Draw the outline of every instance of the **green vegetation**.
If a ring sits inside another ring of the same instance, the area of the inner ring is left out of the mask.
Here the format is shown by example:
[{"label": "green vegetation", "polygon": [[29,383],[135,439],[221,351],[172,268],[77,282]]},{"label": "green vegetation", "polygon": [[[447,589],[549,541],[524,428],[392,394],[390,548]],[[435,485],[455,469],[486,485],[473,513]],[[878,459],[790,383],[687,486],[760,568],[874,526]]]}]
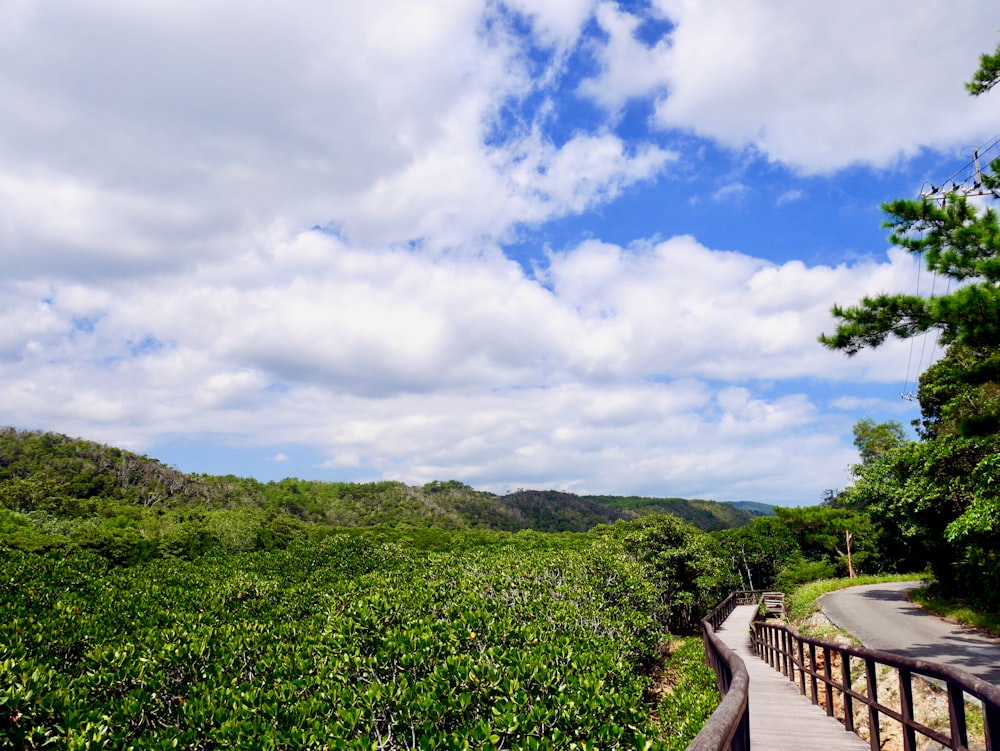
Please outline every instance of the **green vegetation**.
[{"label": "green vegetation", "polygon": [[[858,423],[856,437],[861,456],[852,487],[830,499],[835,506],[853,511],[867,522],[872,541],[888,569],[899,571],[929,567],[941,591],[960,593],[976,610],[996,612],[1000,607],[1000,413],[1000,221],[995,210],[981,205],[958,190],[933,199],[893,201],[883,205],[892,242],[921,258],[929,271],[948,281],[947,293],[926,298],[913,294],[884,294],[847,307],[835,305],[832,313],[841,320],[833,334],[820,336],[822,344],[852,356],[866,347],[878,347],[890,337],[904,339],[932,334],[947,348],[944,356],[921,376],[917,395],[921,410],[917,441],[903,441],[897,424]],[[968,90],[977,96],[993,88],[998,76],[998,53],[984,56]],[[999,160],[982,175],[982,188],[1000,190]]]},{"label": "green vegetation", "polygon": [[704,648],[700,637],[690,637],[676,641],[670,656],[666,677],[669,685],[658,707],[659,722],[662,732],[667,739],[665,747],[666,751],[683,751],[708,720],[718,704],[718,695],[715,688],[716,680],[714,672],[706,666]]},{"label": "green vegetation", "polygon": [[194,562],[161,560],[135,567],[111,569],[103,559],[84,553],[53,557],[8,550],[4,554],[0,667],[7,747],[122,748],[370,748],[373,741],[392,748],[567,747],[570,741],[586,740],[603,748],[642,748],[659,733],[644,702],[647,667],[654,661],[661,631],[651,615],[653,591],[632,562],[612,547],[592,555],[513,544],[504,548],[421,554],[360,539],[344,538],[291,546],[287,551],[206,557]]},{"label": "green vegetation", "polygon": [[937,587],[931,585],[913,590],[910,594],[910,599],[931,611],[944,617],[987,632],[994,636],[1000,636],[1000,613],[994,612],[983,612],[970,606],[967,600],[960,598],[944,596],[939,592]]},{"label": "green vegetation", "polygon": [[193,562],[165,559],[123,568],[82,550],[67,556],[2,550],[0,604],[6,617],[0,627],[0,748],[370,748],[373,740],[388,748],[570,748],[665,748],[661,741],[680,731],[696,733],[701,724],[678,722],[679,705],[712,711],[714,689],[698,669],[697,639],[687,644],[667,666],[685,686],[658,724],[648,694],[664,641],[661,621],[671,619],[646,568],[621,545],[614,529],[582,549],[507,535],[485,546],[454,532],[448,552],[416,550],[367,539],[366,535],[334,536],[320,543],[295,543],[284,551],[205,556]]},{"label": "green vegetation", "polygon": [[721,503],[675,499],[645,499],[647,507],[636,511],[615,497],[587,498],[554,491],[521,490],[504,496],[478,491],[457,481],[433,482],[417,488],[397,482],[350,483],[307,481],[291,478],[269,484],[232,476],[187,475],[147,457],[92,442],[54,434],[0,428],[0,542],[22,550],[87,549],[118,563],[135,563],[163,556],[190,558],[209,552],[247,552],[280,548],[295,540],[318,540],[338,529],[380,526],[409,531],[434,529],[557,532],[584,532],[599,525],[637,518],[651,512],[671,513],[707,530],[746,524],[755,515]]},{"label": "green vegetation", "polygon": [[743,526],[755,518],[773,513],[773,507],[765,504],[746,503],[742,504],[719,503],[705,500],[690,500],[675,498],[654,498],[630,496],[626,497],[614,496],[591,496],[587,498],[599,502],[610,508],[641,515],[654,513],[671,514],[694,526],[706,531],[715,531]]},{"label": "green vegetation", "polygon": [[718,702],[712,678],[706,678],[699,639],[677,639],[696,630],[698,619],[735,583],[716,539],[668,514],[606,524],[587,518],[588,532],[492,531],[521,515],[542,527],[578,524],[585,510],[610,508],[593,500],[582,506],[562,494],[522,491],[506,506],[459,483],[433,483],[417,490],[397,483],[348,484],[287,481],[267,485],[232,477],[190,477],[128,452],[57,436],[8,430],[0,434],[0,704],[0,749],[315,748],[546,748],[659,749],[685,747]]}]

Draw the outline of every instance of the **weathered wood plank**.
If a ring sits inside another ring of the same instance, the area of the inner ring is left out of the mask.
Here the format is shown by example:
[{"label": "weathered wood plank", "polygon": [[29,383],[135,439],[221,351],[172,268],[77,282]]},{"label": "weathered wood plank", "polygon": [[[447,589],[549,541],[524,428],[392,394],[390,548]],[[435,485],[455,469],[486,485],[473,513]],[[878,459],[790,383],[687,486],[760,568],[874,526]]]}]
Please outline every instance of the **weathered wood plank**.
[{"label": "weathered wood plank", "polygon": [[827,716],[823,708],[813,705],[806,696],[801,695],[797,686],[754,655],[750,646],[749,628],[756,606],[738,606],[716,633],[745,661],[750,678],[750,727],[751,747],[757,751],[806,751],[813,749],[820,751],[868,751],[869,745],[852,732],[848,732],[836,719]]}]

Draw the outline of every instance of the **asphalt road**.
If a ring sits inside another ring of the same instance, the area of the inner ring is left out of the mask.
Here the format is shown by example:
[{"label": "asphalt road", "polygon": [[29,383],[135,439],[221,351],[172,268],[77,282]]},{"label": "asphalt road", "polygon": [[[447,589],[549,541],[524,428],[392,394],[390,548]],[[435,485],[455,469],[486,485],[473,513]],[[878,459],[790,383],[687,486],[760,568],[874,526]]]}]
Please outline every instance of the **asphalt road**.
[{"label": "asphalt road", "polygon": [[961,668],[996,685],[1000,685],[1000,640],[984,636],[970,628],[948,622],[923,610],[907,600],[906,593],[920,584],[916,581],[857,586],[826,594],[818,600],[823,611],[836,625],[852,634],[866,647],[922,659],[945,663]]}]

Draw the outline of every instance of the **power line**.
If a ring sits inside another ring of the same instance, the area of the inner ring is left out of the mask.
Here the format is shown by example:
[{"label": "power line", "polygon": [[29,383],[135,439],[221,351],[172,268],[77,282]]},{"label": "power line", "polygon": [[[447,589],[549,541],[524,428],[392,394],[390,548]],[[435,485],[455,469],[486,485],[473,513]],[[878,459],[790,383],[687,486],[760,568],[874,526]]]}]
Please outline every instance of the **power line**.
[{"label": "power line", "polygon": [[[943,200],[950,195],[978,196],[989,195],[1000,198],[1000,188],[985,186],[980,161],[1000,146],[1000,133],[984,146],[973,150],[971,160],[961,167],[957,171],[938,186],[926,182],[920,193],[921,197],[928,200]],[[957,179],[962,175],[961,180]]]}]

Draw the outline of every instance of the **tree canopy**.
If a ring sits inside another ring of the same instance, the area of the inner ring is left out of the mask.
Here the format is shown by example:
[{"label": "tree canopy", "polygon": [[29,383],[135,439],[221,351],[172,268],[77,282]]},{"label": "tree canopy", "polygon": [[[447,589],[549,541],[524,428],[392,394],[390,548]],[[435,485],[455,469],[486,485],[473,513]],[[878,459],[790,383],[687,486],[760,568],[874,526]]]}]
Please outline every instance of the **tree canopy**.
[{"label": "tree canopy", "polygon": [[990,90],[1000,79],[1000,45],[993,54],[982,54],[980,60],[980,66],[971,81],[966,84],[967,90],[972,94],[977,96]]},{"label": "tree canopy", "polygon": [[[892,243],[922,258],[928,270],[948,280],[948,293],[927,298],[915,294],[895,293],[866,297],[854,306],[833,305],[832,314],[841,321],[832,335],[822,334],[818,340],[827,347],[853,356],[865,347],[879,347],[890,336],[905,339],[933,330],[939,331],[941,344],[949,345],[958,343],[974,349],[993,350],[1000,348],[1000,223],[993,208],[981,209],[964,194],[952,192],[939,201],[899,199],[882,204]],[[985,93],[1000,80],[1000,50],[1000,46],[993,55],[982,55],[980,67],[966,87],[974,95]],[[984,188],[999,189],[998,162],[994,162],[983,176]],[[992,360],[993,371],[1000,372],[1000,362]]]},{"label": "tree canopy", "polygon": [[[879,347],[890,337],[905,339],[934,331],[945,348],[944,356],[922,373],[917,396],[920,404],[919,441],[907,442],[884,425],[861,421],[855,427],[855,443],[863,455],[853,484],[834,503],[864,513],[871,522],[880,557],[902,570],[929,566],[938,584],[951,595],[960,595],[988,610],[1000,607],[1000,570],[996,552],[1000,547],[1000,387],[1000,224],[996,210],[958,190],[916,200],[900,199],[883,204],[892,243],[920,257],[927,269],[947,281],[946,293],[930,297],[901,293],[867,297],[852,306],[835,305],[831,310],[839,322],[834,333],[820,335],[821,344],[851,356],[868,347]],[[966,88],[975,96],[987,92],[1000,80],[1000,46],[995,54],[982,56],[980,68]],[[994,161],[982,176],[982,188],[1000,196],[1000,161]]]},{"label": "tree canopy", "polygon": [[833,335],[820,335],[820,342],[831,349],[841,350],[851,357],[864,348],[881,346],[889,336],[905,339],[936,329],[943,345],[959,343],[972,348],[995,349],[1000,346],[1000,223],[994,209],[979,211],[965,195],[951,194],[944,199],[942,205],[929,200],[899,199],[882,205],[889,218],[885,225],[892,229],[891,242],[924,259],[928,270],[956,284],[956,288],[945,294],[927,298],[913,294],[897,293],[866,297],[854,306],[833,305],[832,314],[841,321]]},{"label": "tree canopy", "polygon": [[897,421],[889,421],[881,423],[877,423],[869,416],[858,421],[853,428],[854,442],[859,451],[862,463],[867,464],[887,454],[892,450],[901,446],[906,440],[906,436],[903,426]]}]

